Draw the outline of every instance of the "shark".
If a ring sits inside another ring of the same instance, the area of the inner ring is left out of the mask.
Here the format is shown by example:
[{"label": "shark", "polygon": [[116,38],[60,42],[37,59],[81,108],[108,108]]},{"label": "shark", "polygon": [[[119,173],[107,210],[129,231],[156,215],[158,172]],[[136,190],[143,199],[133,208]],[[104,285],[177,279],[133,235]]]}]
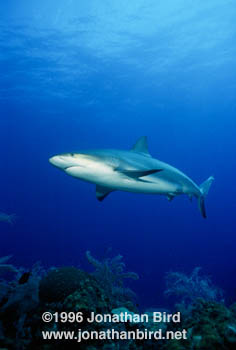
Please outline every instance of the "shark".
[{"label": "shark", "polygon": [[9,214],[2,212],[0,212],[0,222],[3,222],[13,225],[17,217],[15,214]]},{"label": "shark", "polygon": [[165,195],[170,202],[176,197],[183,194],[188,195],[191,200],[195,196],[198,200],[198,205],[203,218],[206,218],[205,199],[215,177],[211,176],[199,186],[189,177],[179,170],[171,165],[152,157],[148,149],[147,136],[142,136],[136,142],[132,148],[128,150],[108,149],[101,149],[84,151],[72,153],[65,153],[53,156],[49,158],[49,162],[69,175],[96,185],[96,196],[99,201],[103,201],[112,191],[122,191],[149,194]]}]

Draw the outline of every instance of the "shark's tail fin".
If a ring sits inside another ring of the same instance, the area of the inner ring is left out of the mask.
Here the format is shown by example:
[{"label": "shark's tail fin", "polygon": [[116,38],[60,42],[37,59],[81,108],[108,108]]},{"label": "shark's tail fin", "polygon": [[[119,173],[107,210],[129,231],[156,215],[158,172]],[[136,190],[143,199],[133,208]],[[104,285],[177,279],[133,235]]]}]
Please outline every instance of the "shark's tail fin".
[{"label": "shark's tail fin", "polygon": [[199,186],[201,193],[201,194],[198,199],[199,208],[201,213],[204,218],[206,218],[205,201],[204,203],[205,198],[207,195],[209,191],[211,185],[215,177],[211,176]]}]

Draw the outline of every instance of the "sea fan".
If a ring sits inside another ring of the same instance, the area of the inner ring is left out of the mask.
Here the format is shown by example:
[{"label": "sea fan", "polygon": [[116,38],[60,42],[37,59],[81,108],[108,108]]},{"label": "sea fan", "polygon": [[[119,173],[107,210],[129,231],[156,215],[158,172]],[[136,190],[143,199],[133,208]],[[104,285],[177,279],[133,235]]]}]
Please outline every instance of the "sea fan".
[{"label": "sea fan", "polygon": [[200,272],[201,268],[197,266],[189,276],[183,273],[177,272],[168,272],[166,276],[166,284],[167,288],[164,294],[168,296],[172,295],[177,297],[181,299],[181,301],[187,304],[195,301],[196,299],[201,298],[205,300],[210,301],[210,300],[214,301],[222,299],[223,292],[218,288],[213,285],[209,277],[205,276],[200,276],[199,272]]},{"label": "sea fan", "polygon": [[95,271],[92,273],[97,280],[103,287],[109,295],[126,295],[126,296],[130,295],[134,296],[135,294],[128,288],[124,288],[124,279],[130,278],[135,280],[139,279],[138,273],[130,272],[124,272],[125,267],[125,263],[121,260],[124,258],[120,255],[118,255],[112,258],[106,258],[100,261],[96,259],[91,255],[90,251],[86,251],[86,256],[90,264],[91,264],[95,267]]}]

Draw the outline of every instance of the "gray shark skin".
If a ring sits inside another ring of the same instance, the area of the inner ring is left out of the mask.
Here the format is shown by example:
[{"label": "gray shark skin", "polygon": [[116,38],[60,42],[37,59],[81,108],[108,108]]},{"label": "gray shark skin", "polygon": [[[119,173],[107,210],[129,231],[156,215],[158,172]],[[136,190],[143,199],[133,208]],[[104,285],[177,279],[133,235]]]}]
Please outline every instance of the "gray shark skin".
[{"label": "gray shark skin", "polygon": [[74,177],[91,183],[96,184],[96,197],[101,201],[110,193],[116,190],[140,193],[166,195],[169,201],[178,195],[185,194],[191,198],[194,197],[198,198],[199,208],[203,217],[206,218],[206,214],[204,200],[214,179],[212,176],[199,186],[181,171],[168,164],[153,158],[148,151],[147,136],[142,136],[136,143],[131,150],[126,151],[124,150],[108,149],[83,151],[78,153],[68,153],[54,156],[49,159],[49,162],[69,175]]}]

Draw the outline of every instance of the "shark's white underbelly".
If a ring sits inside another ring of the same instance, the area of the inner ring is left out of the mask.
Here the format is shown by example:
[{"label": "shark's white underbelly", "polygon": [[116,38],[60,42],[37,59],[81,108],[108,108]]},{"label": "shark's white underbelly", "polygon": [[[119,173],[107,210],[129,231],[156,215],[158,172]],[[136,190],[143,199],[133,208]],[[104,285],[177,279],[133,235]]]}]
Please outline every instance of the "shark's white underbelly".
[{"label": "shark's white underbelly", "polygon": [[100,185],[105,186],[118,190],[132,192],[142,193],[165,194],[176,191],[178,187],[176,184],[172,184],[161,180],[155,179],[155,182],[150,180],[150,177],[146,176],[148,177],[137,179],[139,180],[120,177],[117,179],[111,179],[108,181],[104,181],[102,185],[100,182]]},{"label": "shark's white underbelly", "polygon": [[179,184],[166,181],[158,178],[154,176],[146,176],[142,178],[134,179],[119,173],[120,172],[115,171],[109,167],[103,167],[97,168],[95,172],[88,171],[85,168],[83,173],[80,168],[73,167],[66,170],[66,173],[82,180],[115,190],[119,190],[123,191],[141,193],[158,194],[181,193],[181,188]]}]

